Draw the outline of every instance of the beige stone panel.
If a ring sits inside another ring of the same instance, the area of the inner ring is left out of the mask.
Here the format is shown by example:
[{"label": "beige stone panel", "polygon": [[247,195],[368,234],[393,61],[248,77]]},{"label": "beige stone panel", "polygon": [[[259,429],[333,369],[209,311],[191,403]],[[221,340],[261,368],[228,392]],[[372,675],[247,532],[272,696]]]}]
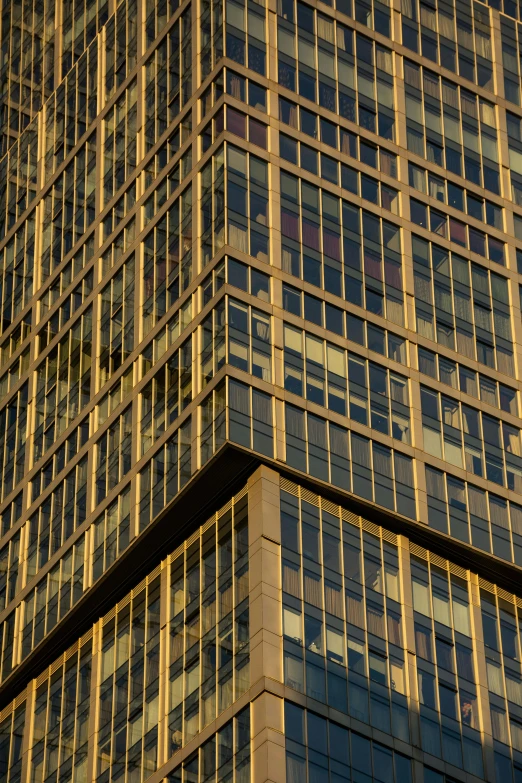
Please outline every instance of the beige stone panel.
[{"label": "beige stone panel", "polygon": [[281,564],[281,542],[279,474],[265,466],[260,466],[248,481],[249,545],[250,575],[250,673],[251,683],[255,683],[263,677],[267,677],[278,682],[283,682]]},{"label": "beige stone panel", "polygon": [[282,699],[270,693],[264,692],[252,703],[252,777],[253,783],[286,783],[285,743],[284,732],[284,703]]}]

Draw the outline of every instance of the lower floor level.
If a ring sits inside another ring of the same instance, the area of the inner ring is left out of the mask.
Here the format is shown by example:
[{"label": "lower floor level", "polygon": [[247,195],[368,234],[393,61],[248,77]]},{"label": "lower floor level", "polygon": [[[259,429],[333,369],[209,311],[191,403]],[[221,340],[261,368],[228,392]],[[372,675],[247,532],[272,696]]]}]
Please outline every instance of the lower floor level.
[{"label": "lower floor level", "polygon": [[[3,783],[218,783],[342,783],[444,783],[486,781],[493,783],[522,783],[522,599],[508,590],[510,574],[499,570],[499,585],[490,581],[494,562],[483,576],[481,553],[474,571],[472,551],[463,559],[460,551],[446,552],[397,520],[362,516],[349,497],[334,497],[323,487],[292,479],[268,465],[258,465],[238,481],[216,509],[190,530],[182,522],[188,506],[173,506],[166,518],[171,529],[182,531],[174,546],[144,577],[137,569],[133,588],[119,591],[113,580],[114,603],[92,623],[79,602],[75,608],[76,639],[50,661],[52,638],[34,651],[24,684],[0,712],[0,770]],[[130,578],[123,557],[116,572],[126,585]]]}]

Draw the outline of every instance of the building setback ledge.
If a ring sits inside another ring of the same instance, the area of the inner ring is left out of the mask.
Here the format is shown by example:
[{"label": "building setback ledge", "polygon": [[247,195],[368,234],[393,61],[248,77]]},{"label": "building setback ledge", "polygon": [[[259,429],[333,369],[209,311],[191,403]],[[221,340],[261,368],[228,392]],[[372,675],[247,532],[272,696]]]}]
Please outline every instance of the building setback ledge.
[{"label": "building setback ledge", "polygon": [[188,483],[139,536],[135,538],[123,553],[91,587],[55,627],[11,674],[0,687],[0,711],[24,689],[30,680],[39,674],[85,633],[169,554],[173,551],[242,487],[259,463],[255,456],[226,442],[206,465],[194,475]]},{"label": "building setback ledge", "polygon": [[264,457],[227,441],[203,468],[194,475],[190,481],[83,596],[64,618],[11,674],[0,687],[0,711],[21,692],[32,678],[36,677],[105,614],[214,513],[244,486],[249,476],[263,463],[282,476],[372,522],[407,537],[413,542],[474,572],[513,593],[522,594],[522,570],[514,565],[429,528],[424,524],[386,510],[320,480],[315,479],[276,460]]}]

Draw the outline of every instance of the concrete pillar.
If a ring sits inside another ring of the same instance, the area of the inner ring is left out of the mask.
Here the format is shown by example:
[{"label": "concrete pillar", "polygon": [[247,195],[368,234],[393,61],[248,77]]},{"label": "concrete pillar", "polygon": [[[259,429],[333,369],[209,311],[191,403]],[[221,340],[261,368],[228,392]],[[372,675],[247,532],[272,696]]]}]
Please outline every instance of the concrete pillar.
[{"label": "concrete pillar", "polygon": [[[251,686],[262,678],[268,678],[283,683],[282,595],[281,590],[281,535],[279,474],[262,465],[249,479],[248,489],[250,583],[250,604]],[[286,783],[284,724],[284,700],[265,691],[252,703],[252,770],[254,783]]]},{"label": "concrete pillar", "polygon": [[277,696],[265,691],[252,703],[252,783],[286,783],[285,739],[284,734],[284,701]]}]

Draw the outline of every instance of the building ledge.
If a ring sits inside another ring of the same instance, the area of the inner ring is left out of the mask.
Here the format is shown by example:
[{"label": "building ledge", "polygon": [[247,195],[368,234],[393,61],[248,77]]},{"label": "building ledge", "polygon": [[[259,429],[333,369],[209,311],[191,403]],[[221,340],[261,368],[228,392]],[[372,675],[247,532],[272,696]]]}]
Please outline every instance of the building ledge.
[{"label": "building ledge", "polygon": [[407,537],[413,542],[476,573],[509,591],[522,593],[522,569],[516,566],[434,530],[419,522],[389,511],[339,488],[300,472],[276,460],[264,457],[227,441],[202,469],[194,475],[189,482],[84,595],[70,611],[0,686],[0,710],[21,693],[31,679],[37,676],[84,634],[105,614],[214,513],[245,485],[248,478],[260,464],[264,464],[278,472],[282,476],[372,522]]}]

